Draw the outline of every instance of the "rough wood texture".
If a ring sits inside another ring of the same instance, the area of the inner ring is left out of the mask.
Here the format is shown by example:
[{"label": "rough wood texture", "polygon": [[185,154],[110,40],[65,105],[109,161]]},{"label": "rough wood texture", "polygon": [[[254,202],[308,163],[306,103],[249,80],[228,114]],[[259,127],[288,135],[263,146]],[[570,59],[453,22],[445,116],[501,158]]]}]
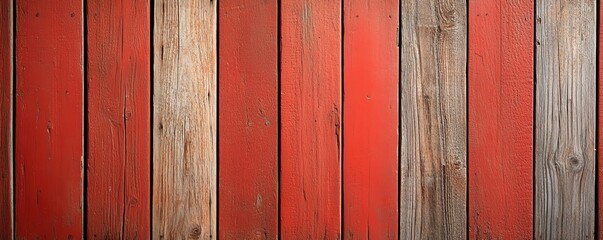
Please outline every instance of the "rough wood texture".
[{"label": "rough wood texture", "polygon": [[286,239],[341,239],[341,69],[341,1],[308,0],[306,1],[281,1],[281,52],[281,145],[281,238]]},{"label": "rough wood texture", "polygon": [[211,239],[216,237],[216,105],[216,31],[216,0],[200,1],[156,0],[154,8],[154,79],[153,162],[153,213],[152,217],[153,239]]},{"label": "rough wood texture", "polygon": [[12,1],[0,1],[0,239],[12,239],[13,235],[13,144],[12,140],[13,112],[13,65],[12,61],[13,57],[13,5]]},{"label": "rough wood texture", "polygon": [[401,42],[401,124],[401,136],[400,149],[401,153],[400,232],[400,239],[466,239],[466,189],[467,185],[466,170],[466,63],[466,2],[462,0],[402,0]]},{"label": "rough wood texture", "polygon": [[595,189],[595,138],[596,78],[595,74],[596,44],[596,0],[560,1],[537,0],[536,23],[536,81],[535,158],[535,222],[534,237],[538,239],[594,239]]},{"label": "rough wood texture", "polygon": [[469,239],[531,239],[533,227],[532,217],[533,125],[533,73],[533,50],[534,18],[533,1],[525,0],[497,0],[491,1],[469,0],[469,71],[468,75],[469,105]]},{"label": "rough wood texture", "polygon": [[47,0],[41,1],[17,0],[16,63],[16,124],[15,136],[16,212],[16,238],[21,239],[82,239],[82,222],[83,130],[83,7],[82,0]]},{"label": "rough wood texture", "polygon": [[150,79],[150,12],[148,0],[131,1],[127,0],[114,1],[89,1],[87,7],[88,15],[88,113],[88,184],[87,193],[88,205],[87,209],[88,219],[87,229],[88,237],[92,239],[148,239],[150,235]]},{"label": "rough wood texture", "polygon": [[366,0],[354,0],[344,2],[344,84],[345,98],[344,103],[344,176],[344,235],[346,239],[398,239],[398,233],[398,145],[398,109],[399,55],[397,34],[399,19],[399,5],[397,0],[387,0],[371,1],[368,5]]},{"label": "rough wood texture", "polygon": [[220,36],[220,65],[219,94],[220,98],[219,127],[220,140],[219,151],[219,212],[218,220],[220,225],[219,232],[219,239],[276,239],[278,235],[278,145],[278,82],[277,63],[278,59],[277,18],[278,8],[276,0],[258,1],[235,0],[221,2],[219,6]]}]

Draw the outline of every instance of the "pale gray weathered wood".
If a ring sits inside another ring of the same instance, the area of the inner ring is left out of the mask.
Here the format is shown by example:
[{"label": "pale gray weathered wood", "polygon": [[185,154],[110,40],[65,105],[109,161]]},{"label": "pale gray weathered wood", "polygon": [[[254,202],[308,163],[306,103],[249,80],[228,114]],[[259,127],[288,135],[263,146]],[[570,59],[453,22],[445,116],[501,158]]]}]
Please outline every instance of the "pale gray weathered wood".
[{"label": "pale gray weathered wood", "polygon": [[536,21],[536,83],[535,156],[535,217],[534,238],[539,239],[593,239],[595,228],[595,158],[596,64],[596,0],[563,1],[559,0],[537,0]]},{"label": "pale gray weathered wood", "polygon": [[401,42],[401,94],[400,98],[401,136],[400,148],[401,154],[400,239],[465,239],[467,231],[466,225],[467,157],[466,144],[467,128],[466,110],[467,12],[465,0],[401,0],[402,17],[400,38]]}]

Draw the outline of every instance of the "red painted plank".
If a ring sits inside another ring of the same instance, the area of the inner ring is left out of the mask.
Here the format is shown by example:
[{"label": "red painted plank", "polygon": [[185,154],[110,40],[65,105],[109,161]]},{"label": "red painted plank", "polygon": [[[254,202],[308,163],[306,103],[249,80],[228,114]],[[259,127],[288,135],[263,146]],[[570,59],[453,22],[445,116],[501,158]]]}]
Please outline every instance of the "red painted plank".
[{"label": "red painted plank", "polygon": [[364,0],[345,1],[344,10],[344,26],[345,30],[344,47],[344,104],[344,189],[344,230],[345,238],[356,239],[397,239],[398,233],[398,154],[398,58],[397,34],[399,3],[393,0],[376,1],[369,4]]},{"label": "red painted plank", "polygon": [[16,209],[16,237],[22,239],[52,239],[73,239],[82,237],[82,201],[83,117],[83,47],[82,0],[17,0],[16,63],[16,123],[15,137]]},{"label": "red painted plank", "polygon": [[469,103],[469,226],[470,239],[527,239],[532,237],[532,215],[533,119],[533,93],[534,89],[533,48],[533,1],[516,0],[512,1],[500,0],[490,1],[470,0],[469,5],[469,73],[468,77]]},{"label": "red painted plank", "polygon": [[281,237],[285,239],[307,238],[312,239],[336,239],[341,237],[341,212],[340,208],[341,196],[341,133],[341,1],[309,0],[307,1],[282,1],[281,6],[281,125]]},{"label": "red painted plank", "polygon": [[12,1],[0,1],[0,239],[12,239],[13,235],[13,194],[12,190],[13,178],[13,168],[12,121],[13,114],[12,104],[13,76],[12,69],[13,65],[12,60],[12,53],[13,25],[12,20],[13,14]]},{"label": "red painted plank", "polygon": [[219,234],[219,239],[276,239],[278,235],[278,137],[278,120],[277,91],[278,85],[277,58],[277,4],[275,0],[253,2],[240,0],[220,2],[219,7],[219,20],[220,24],[219,41],[220,52],[219,63],[220,68],[219,103],[219,132],[220,136],[219,153]]},{"label": "red painted plank", "polygon": [[126,0],[114,1],[90,1],[87,6],[88,16],[88,130],[88,185],[87,192],[88,206],[87,210],[88,218],[87,233],[91,239],[148,239],[150,234],[150,73],[150,12],[148,0],[131,1]]}]

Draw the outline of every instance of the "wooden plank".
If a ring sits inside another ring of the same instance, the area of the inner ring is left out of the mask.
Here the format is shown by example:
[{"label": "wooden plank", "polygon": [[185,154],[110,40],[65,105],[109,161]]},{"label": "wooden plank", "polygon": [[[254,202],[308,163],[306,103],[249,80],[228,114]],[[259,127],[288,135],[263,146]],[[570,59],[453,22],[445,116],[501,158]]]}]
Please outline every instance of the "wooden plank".
[{"label": "wooden plank", "polygon": [[152,217],[153,239],[210,239],[216,237],[216,112],[217,108],[216,97],[216,26],[217,22],[216,1],[198,1],[156,0],[154,7],[154,62],[153,171],[153,207]]},{"label": "wooden plank", "polygon": [[83,5],[81,0],[59,0],[37,1],[17,0],[16,63],[16,122],[15,149],[16,197],[16,237],[20,239],[74,239],[82,237],[82,231],[83,121]]},{"label": "wooden plank", "polygon": [[88,203],[87,212],[88,220],[87,229],[88,237],[94,239],[148,239],[150,235],[150,18],[149,0],[137,1],[123,0],[119,1],[90,1],[87,6],[88,28],[88,140],[88,182],[87,195]]},{"label": "wooden plank", "polygon": [[13,61],[13,1],[0,1],[0,100],[0,239],[13,239],[13,131]]},{"label": "wooden plank", "polygon": [[595,230],[595,146],[596,78],[595,74],[596,44],[596,0],[562,1],[554,1],[536,0],[536,77],[535,162],[535,210],[534,237],[538,239],[593,239]]},{"label": "wooden plank", "polygon": [[466,190],[467,186],[466,167],[466,73],[466,46],[467,42],[466,15],[466,2],[462,0],[402,0],[401,12],[407,14],[402,14],[401,23],[401,94],[400,98],[401,110],[400,172],[401,176],[400,211],[400,239],[466,239]]},{"label": "wooden plank", "polygon": [[533,126],[533,73],[533,44],[534,24],[533,1],[519,0],[501,0],[491,1],[469,0],[469,70],[468,74],[469,132],[469,239],[530,239],[533,228],[532,216]]},{"label": "wooden plank", "polygon": [[285,1],[281,2],[281,153],[281,238],[286,239],[341,239],[341,61],[341,1],[308,0],[307,1]]},{"label": "wooden plank", "polygon": [[220,140],[219,151],[219,207],[219,239],[276,239],[278,235],[278,145],[278,82],[277,63],[278,59],[277,18],[278,8],[276,0],[260,1],[254,2],[240,0],[221,2],[219,6],[219,20],[220,24],[219,35],[220,46],[219,127]]},{"label": "wooden plank", "polygon": [[346,239],[398,239],[398,234],[398,188],[398,94],[399,58],[397,32],[399,20],[399,2],[392,0],[384,0],[367,3],[363,0],[352,0],[344,3],[344,84],[344,140],[345,145],[343,166],[344,170],[344,210],[344,233]]}]

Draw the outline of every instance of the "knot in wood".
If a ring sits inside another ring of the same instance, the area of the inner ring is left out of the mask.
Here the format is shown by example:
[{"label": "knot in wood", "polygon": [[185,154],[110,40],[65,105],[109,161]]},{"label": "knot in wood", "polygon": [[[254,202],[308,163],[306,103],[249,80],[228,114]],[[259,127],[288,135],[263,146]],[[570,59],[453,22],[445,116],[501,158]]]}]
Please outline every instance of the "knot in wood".
[{"label": "knot in wood", "polygon": [[584,162],[582,159],[575,157],[570,157],[568,160],[569,165],[572,170],[577,172],[582,170],[584,166]]},{"label": "knot in wood", "polygon": [[191,238],[197,239],[201,236],[202,232],[201,227],[198,225],[196,225],[192,227],[190,231],[190,234],[189,234]]},{"label": "knot in wood", "polygon": [[137,198],[132,198],[129,203],[131,207],[132,206],[136,206],[138,205],[138,201]]}]

